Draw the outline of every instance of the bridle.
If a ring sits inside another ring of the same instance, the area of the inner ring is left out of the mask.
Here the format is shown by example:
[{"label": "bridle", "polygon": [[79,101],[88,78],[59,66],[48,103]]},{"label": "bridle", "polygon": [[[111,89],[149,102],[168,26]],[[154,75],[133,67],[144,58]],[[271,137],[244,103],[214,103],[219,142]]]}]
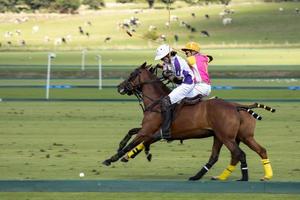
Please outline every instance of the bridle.
[{"label": "bridle", "polygon": [[[149,96],[142,93],[142,87],[147,84],[151,84],[159,82],[161,82],[165,79],[163,77],[154,79],[152,80],[147,80],[142,82],[140,74],[142,73],[140,67],[130,74],[130,75],[128,79],[124,81],[124,87],[128,95],[133,94],[136,96],[139,102],[140,107],[142,108],[143,112],[149,111],[156,112],[162,112],[159,110],[154,110],[153,108],[160,102],[162,98],[156,99],[154,99]],[[149,99],[152,103],[149,106],[145,107],[144,103],[143,105],[144,98],[145,98]],[[137,77],[138,79],[138,80],[137,84],[133,84],[133,82]]]}]

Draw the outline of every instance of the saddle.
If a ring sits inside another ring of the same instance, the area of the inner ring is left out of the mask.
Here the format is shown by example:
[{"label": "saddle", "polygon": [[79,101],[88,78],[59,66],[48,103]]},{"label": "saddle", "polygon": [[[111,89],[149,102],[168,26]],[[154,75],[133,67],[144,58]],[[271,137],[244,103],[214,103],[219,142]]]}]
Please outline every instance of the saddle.
[{"label": "saddle", "polygon": [[202,101],[202,99],[204,96],[200,94],[196,95],[195,97],[191,97],[191,98],[186,97],[182,100],[180,104],[187,105],[194,105]]}]

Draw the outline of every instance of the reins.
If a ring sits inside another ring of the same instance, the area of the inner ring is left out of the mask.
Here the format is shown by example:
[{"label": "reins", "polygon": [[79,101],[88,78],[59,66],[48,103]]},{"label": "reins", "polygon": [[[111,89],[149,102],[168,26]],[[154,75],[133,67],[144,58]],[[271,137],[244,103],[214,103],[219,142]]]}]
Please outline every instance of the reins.
[{"label": "reins", "polygon": [[[161,81],[165,79],[163,77],[154,79],[155,80],[149,80],[142,82],[141,83],[140,76],[139,77],[139,83],[135,85],[132,85],[129,81],[128,83],[131,87],[132,89],[132,93],[137,97],[139,104],[143,111],[144,112],[148,111],[153,112],[161,113],[161,111],[159,110],[154,110],[153,108],[160,102],[162,98],[156,99],[154,99],[149,96],[142,93],[139,89],[140,88],[144,85],[149,84],[155,83],[158,82],[163,82]],[[149,106],[145,107],[144,103],[143,105],[144,98],[145,98],[149,99],[152,103]]]}]

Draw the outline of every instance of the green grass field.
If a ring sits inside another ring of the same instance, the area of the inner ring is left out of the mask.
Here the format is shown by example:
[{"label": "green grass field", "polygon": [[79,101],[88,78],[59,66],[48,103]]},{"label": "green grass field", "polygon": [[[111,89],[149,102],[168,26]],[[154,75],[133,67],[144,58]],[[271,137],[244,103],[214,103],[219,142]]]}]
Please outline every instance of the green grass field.
[{"label": "green grass field", "polygon": [[[105,167],[100,164],[103,160],[114,153],[122,136],[131,128],[139,126],[142,116],[138,103],[47,103],[29,102],[25,103],[1,102],[1,138],[6,138],[0,142],[1,150],[0,154],[1,164],[1,179],[78,179],[79,171],[84,171],[87,179],[126,179],[147,180],[151,179],[184,180],[196,172],[203,163],[207,161],[212,143],[212,139],[190,140],[181,145],[176,141],[172,143],[158,142],[152,146],[153,160],[150,164],[142,154],[135,159],[126,164],[122,163],[116,163],[111,167]],[[265,111],[257,111],[264,116],[264,120],[257,123],[256,138],[267,149],[274,168],[274,181],[295,181],[299,180],[298,150],[300,142],[296,131],[300,128],[298,108],[298,103],[267,103],[277,109],[278,113],[269,113]],[[257,181],[262,176],[263,172],[259,157],[253,152],[242,145],[247,154],[250,172],[250,180]],[[208,180],[210,176],[220,173],[229,161],[230,155],[224,147],[218,164],[203,179]],[[233,175],[230,180],[236,179],[241,175],[238,170]]]},{"label": "green grass field", "polygon": [[[239,71],[248,70],[263,70],[261,66],[275,66],[275,70],[299,70],[300,63],[298,59],[300,52],[300,48],[274,48],[270,49],[266,48],[224,48],[222,49],[203,49],[203,53],[211,55],[214,57],[210,70],[241,70]],[[88,51],[86,55],[85,64],[88,65],[92,65],[91,69],[97,69],[96,55],[102,55],[102,63],[105,69],[112,69],[108,66],[114,65],[128,69],[129,68],[133,69],[146,61],[150,64],[157,64],[154,60],[155,50],[152,49],[148,50],[110,50]],[[10,69],[10,65],[16,65],[20,67],[16,68],[32,69],[45,69],[47,62],[47,54],[49,53],[44,51],[40,52],[14,52],[7,51],[3,52],[0,52],[0,69]],[[52,62],[54,69],[59,70],[62,65],[67,65],[70,69],[74,70],[77,68],[71,66],[76,66],[79,71],[81,68],[81,62],[82,56],[81,51],[56,51],[57,57]],[[185,57],[181,52],[181,56]],[[223,69],[225,65],[227,69]],[[56,64],[58,67],[55,68]]]},{"label": "green grass field", "polygon": [[[6,138],[0,142],[1,149],[0,156],[0,169],[6,173],[1,173],[0,179],[22,179],[26,180],[47,179],[79,179],[79,172],[85,172],[85,179],[140,180],[185,180],[196,172],[208,159],[213,139],[191,140],[185,141],[182,146],[176,141],[171,143],[159,142],[152,146],[153,160],[150,164],[142,154],[127,164],[118,162],[109,167],[102,166],[101,162],[115,152],[119,141],[129,128],[138,127],[142,116],[141,111],[137,103],[54,103],[21,102],[17,103],[1,102],[0,107],[0,129],[1,138]],[[262,145],[266,147],[273,166],[274,174],[273,181],[299,181],[299,175],[298,150],[300,142],[296,131],[300,128],[298,108],[298,103],[267,103],[278,110],[275,114],[264,111],[258,112],[264,116],[263,121],[257,123],[256,138]],[[123,197],[130,199],[147,199],[153,196],[154,199],[163,196],[176,199],[189,199],[202,198],[229,199],[240,198],[275,199],[279,198],[296,199],[298,195],[236,194],[232,195],[193,194],[151,193],[88,193],[0,193],[1,199],[23,199],[27,196],[31,199],[54,199],[58,197],[62,199],[92,199],[98,197],[102,199],[111,199]],[[245,146],[241,145],[247,155],[251,181],[257,181],[264,174],[259,157]],[[228,163],[230,157],[228,151],[224,148],[221,153],[219,161],[203,179],[208,181],[211,176],[219,174]],[[237,169],[229,179],[234,180],[239,178],[240,173]]]}]

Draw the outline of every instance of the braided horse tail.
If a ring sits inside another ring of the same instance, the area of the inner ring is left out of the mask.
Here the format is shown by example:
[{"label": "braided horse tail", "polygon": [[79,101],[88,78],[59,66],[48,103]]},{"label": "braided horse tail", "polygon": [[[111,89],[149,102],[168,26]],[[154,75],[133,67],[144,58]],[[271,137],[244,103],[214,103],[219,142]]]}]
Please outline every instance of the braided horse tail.
[{"label": "braided horse tail", "polygon": [[258,108],[262,108],[273,113],[277,110],[263,104],[255,103],[254,103],[250,105],[245,105],[237,104],[237,107],[238,111],[242,110],[247,112],[251,115],[256,119],[258,120],[262,120],[262,118],[259,114],[255,113],[252,109]]}]

